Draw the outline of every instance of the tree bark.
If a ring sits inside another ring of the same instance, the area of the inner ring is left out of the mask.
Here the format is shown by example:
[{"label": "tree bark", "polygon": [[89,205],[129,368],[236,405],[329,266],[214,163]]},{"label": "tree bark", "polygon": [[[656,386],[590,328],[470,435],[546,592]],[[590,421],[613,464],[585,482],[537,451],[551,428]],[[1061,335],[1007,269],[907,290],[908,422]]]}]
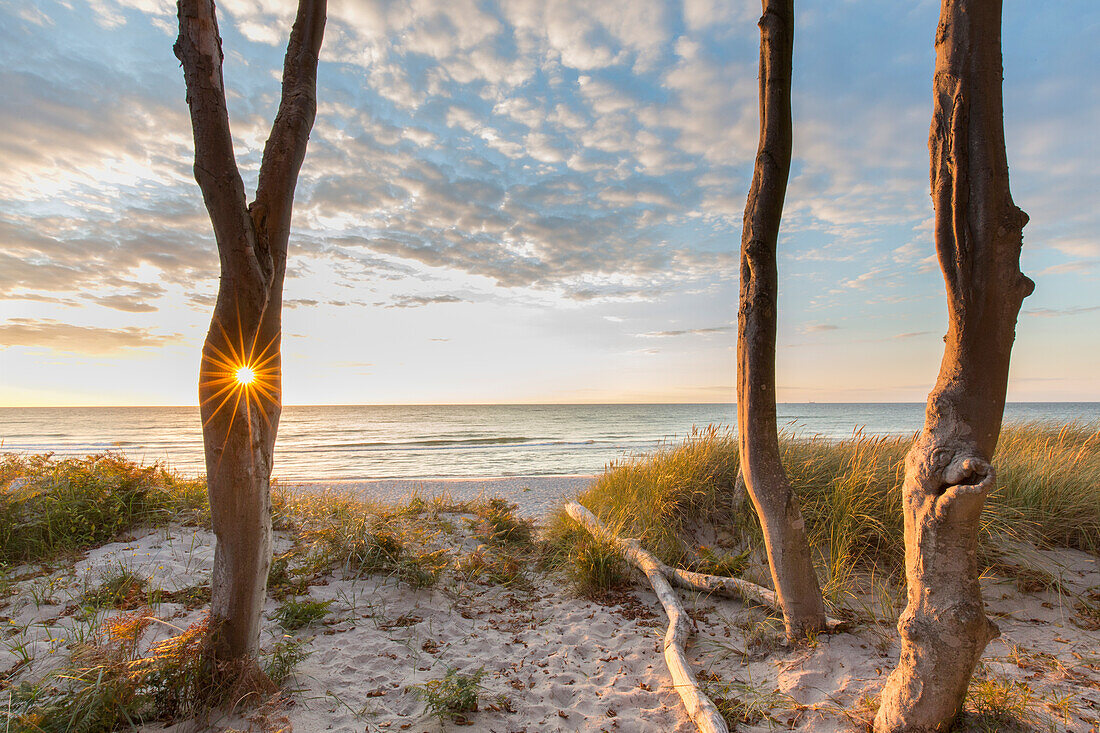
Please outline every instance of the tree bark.
[{"label": "tree bark", "polygon": [[824,607],[798,502],[781,462],[776,422],[775,359],[778,278],[776,256],[778,235],[790,166],[792,141],[791,86],[794,22],[793,0],[762,0],[760,63],[760,142],[745,212],[741,244],[737,366],[738,435],[741,468],[745,483],[761,523],[773,581],[783,612],[787,635],[794,638],[825,628]]},{"label": "tree bark", "polygon": [[1003,129],[1000,0],[943,0],[935,44],[934,107],[929,140],[931,189],[935,212],[935,244],[946,285],[949,322],[938,380],[928,399],[924,429],[907,456],[903,495],[908,603],[898,623],[902,646],[899,662],[885,686],[875,724],[876,732],[948,731],[961,709],[972,673],[987,643],[1000,632],[985,615],[978,578],[977,543],[980,512],[996,480],[991,461],[1001,427],[1015,326],[1022,302],[1035,285],[1019,271],[1022,230],[1028,218],[1011,199]]},{"label": "tree bark", "polygon": [[[211,324],[202,351],[199,386],[209,498],[216,543],[212,588],[212,613],[218,633],[214,651],[221,659],[253,658],[258,650],[261,615],[271,557],[270,481],[273,451],[281,409],[281,302],[294,191],[316,112],[316,71],[326,16],[326,0],[300,0],[285,59],[280,107],[263,154],[256,200],[249,206],[234,156],[222,74],[223,55],[213,0],[178,0],[179,36],[173,50],[183,66],[195,145],[194,172],[211,220],[219,253],[221,277]],[[256,380],[246,385],[236,378],[240,368],[250,369]]]}]

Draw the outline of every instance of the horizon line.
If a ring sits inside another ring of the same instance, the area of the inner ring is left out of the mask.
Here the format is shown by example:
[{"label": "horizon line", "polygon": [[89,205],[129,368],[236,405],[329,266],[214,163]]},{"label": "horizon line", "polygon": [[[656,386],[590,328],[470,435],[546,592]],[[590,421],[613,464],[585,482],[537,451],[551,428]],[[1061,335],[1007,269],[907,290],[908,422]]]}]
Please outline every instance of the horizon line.
[{"label": "horizon line", "polygon": [[[647,401],[643,402],[621,401],[602,402],[593,401],[589,402],[435,402],[375,403],[284,403],[281,408],[294,407],[521,407],[525,406],[542,407],[625,406],[648,406],[669,405],[690,406],[717,405],[736,406],[737,402],[701,401]],[[199,403],[189,404],[110,404],[24,405],[0,405],[0,409],[96,409],[145,408],[199,408]],[[804,401],[777,401],[776,405],[807,405],[818,404],[841,405],[924,405],[927,401],[850,401],[808,400]],[[1100,400],[1024,400],[1006,401],[1005,405],[1022,404],[1100,404]]]}]

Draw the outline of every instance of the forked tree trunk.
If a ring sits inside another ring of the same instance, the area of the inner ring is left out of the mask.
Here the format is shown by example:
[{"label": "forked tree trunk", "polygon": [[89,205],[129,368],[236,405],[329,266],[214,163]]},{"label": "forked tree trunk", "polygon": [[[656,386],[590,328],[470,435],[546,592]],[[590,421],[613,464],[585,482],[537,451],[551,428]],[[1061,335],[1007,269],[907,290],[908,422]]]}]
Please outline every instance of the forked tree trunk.
[{"label": "forked tree trunk", "polygon": [[898,623],[902,646],[899,664],[886,683],[874,728],[879,733],[906,731],[947,731],[960,712],[972,673],[987,643],[999,633],[985,615],[978,579],[977,546],[980,513],[996,479],[991,462],[1001,426],[1015,326],[1022,302],[1035,285],[1019,271],[1022,230],[1028,218],[1011,199],[1003,129],[1000,0],[943,0],[937,33],[933,115],[929,140],[936,249],[946,283],[949,319],[946,345],[936,386],[929,395],[924,429],[907,456],[903,496],[908,604]]},{"label": "forked tree trunk", "polygon": [[826,627],[824,607],[798,502],[781,462],[776,422],[775,359],[778,278],[776,256],[778,236],[790,166],[792,141],[791,86],[794,22],[793,0],[762,0],[760,63],[760,142],[745,212],[741,245],[737,365],[738,430],[740,461],[745,483],[761,523],[773,581],[782,607],[787,634],[795,638]]},{"label": "forked tree trunk", "polygon": [[[316,112],[316,71],[326,17],[326,0],[300,0],[285,59],[280,107],[263,155],[255,201],[249,206],[234,156],[222,76],[223,56],[213,0],[178,0],[179,36],[173,50],[183,66],[195,143],[195,175],[212,223],[220,256],[221,280],[211,324],[202,352],[199,387],[209,497],[216,543],[212,588],[212,612],[218,631],[216,654],[223,659],[254,657],[258,650],[261,615],[271,557],[270,475],[281,406],[280,342],[282,293],[294,191]],[[242,367],[255,375],[252,384],[243,384],[236,375]]]}]

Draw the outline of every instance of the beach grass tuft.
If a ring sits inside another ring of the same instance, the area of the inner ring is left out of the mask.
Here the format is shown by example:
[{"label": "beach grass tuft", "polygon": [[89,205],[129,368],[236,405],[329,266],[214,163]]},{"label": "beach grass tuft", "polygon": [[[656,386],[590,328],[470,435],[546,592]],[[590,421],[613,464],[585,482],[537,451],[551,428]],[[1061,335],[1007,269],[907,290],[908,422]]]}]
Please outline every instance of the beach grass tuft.
[{"label": "beach grass tuft", "polygon": [[7,454],[0,455],[0,563],[20,563],[48,561],[64,553],[93,547],[137,527],[185,520],[201,514],[206,506],[205,481],[181,479],[158,464],[141,465],[115,453],[104,453],[81,458],[56,459],[50,454],[35,455]]},{"label": "beach grass tuft", "polygon": [[469,722],[468,713],[478,712],[479,696],[483,691],[481,681],[484,676],[484,669],[479,669],[471,674],[464,674],[453,668],[448,668],[442,678],[430,680],[420,685],[415,685],[410,688],[425,702],[430,712],[442,723],[447,720],[461,725]]},{"label": "beach grass tuft", "polygon": [[302,599],[288,598],[277,607],[272,617],[280,627],[287,631],[295,631],[313,624],[328,615],[330,607],[336,602],[332,599],[323,601],[308,598]]},{"label": "beach grass tuft", "polygon": [[[134,728],[155,722],[170,723],[187,720],[204,721],[216,708],[254,704],[277,693],[278,686],[258,665],[215,661],[212,652],[213,629],[209,614],[175,635],[153,644],[145,654],[138,654],[140,642],[154,618],[147,608],[109,618],[96,638],[74,646],[70,664],[59,668],[39,682],[13,685],[0,721],[6,730],[67,733],[93,733]],[[264,668],[275,670],[281,682],[293,674],[294,666],[305,657],[299,645],[289,642],[276,646],[269,659],[261,660]]]},{"label": "beach grass tuft", "polygon": [[[637,538],[666,563],[700,567],[712,562],[716,553],[738,558],[746,547],[756,548],[757,561],[763,563],[761,528],[746,493],[738,485],[738,452],[733,431],[712,426],[694,431],[683,443],[662,445],[653,453],[613,463],[578,500],[621,536]],[[880,577],[900,579],[905,550],[901,500],[905,455],[914,437],[865,436],[857,432],[842,441],[787,433],[780,436],[784,464],[801,506],[827,598],[835,608],[849,595],[854,573],[873,571]],[[1029,543],[1040,548],[1065,547],[1100,553],[1100,425],[1060,425],[1036,422],[1005,425],[994,461],[998,474],[997,487],[987,500],[979,543],[987,565],[994,563],[1002,548],[1013,543]],[[549,521],[548,537],[559,560],[587,563],[586,536],[562,510]],[[735,562],[729,571],[744,569]]]}]

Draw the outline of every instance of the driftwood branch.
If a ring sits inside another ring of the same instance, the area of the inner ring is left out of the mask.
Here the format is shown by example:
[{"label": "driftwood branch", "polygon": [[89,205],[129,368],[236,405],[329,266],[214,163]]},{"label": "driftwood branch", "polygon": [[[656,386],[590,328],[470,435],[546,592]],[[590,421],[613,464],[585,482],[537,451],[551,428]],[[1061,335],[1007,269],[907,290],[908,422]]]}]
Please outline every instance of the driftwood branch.
[{"label": "driftwood branch", "polygon": [[728,733],[728,727],[713,702],[700,689],[687,661],[683,645],[692,632],[686,612],[665,576],[665,566],[641,547],[637,540],[620,538],[605,528],[592,513],[578,503],[571,502],[566,505],[567,513],[596,537],[614,544],[626,559],[645,573],[655,593],[662,604],[669,619],[669,626],[664,639],[664,654],[674,685],[689,715],[702,733]]}]

